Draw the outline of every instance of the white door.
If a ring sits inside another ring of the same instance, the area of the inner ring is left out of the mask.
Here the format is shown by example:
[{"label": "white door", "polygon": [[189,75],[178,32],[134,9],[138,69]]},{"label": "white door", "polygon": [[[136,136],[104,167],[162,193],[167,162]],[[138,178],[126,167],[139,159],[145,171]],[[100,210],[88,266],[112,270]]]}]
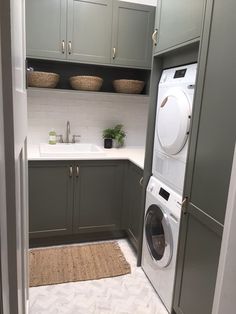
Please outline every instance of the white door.
[{"label": "white door", "polygon": [[162,149],[165,153],[169,154],[174,155],[180,152],[184,147],[188,137],[190,127],[191,109],[189,101],[185,93],[181,90],[176,88],[171,88],[168,92],[161,100],[160,98],[160,104],[158,108],[157,116],[156,129],[158,139]]},{"label": "white door", "polygon": [[2,56],[1,60],[2,66],[2,85],[4,116],[4,134],[5,156],[6,186],[7,229],[9,277],[9,298],[10,314],[23,314],[27,313],[28,286],[27,271],[28,267],[27,263],[28,259],[28,225],[27,166],[26,149],[27,127],[27,105],[25,75],[25,36],[24,13],[25,11],[24,0],[8,0],[0,2],[1,43]]}]

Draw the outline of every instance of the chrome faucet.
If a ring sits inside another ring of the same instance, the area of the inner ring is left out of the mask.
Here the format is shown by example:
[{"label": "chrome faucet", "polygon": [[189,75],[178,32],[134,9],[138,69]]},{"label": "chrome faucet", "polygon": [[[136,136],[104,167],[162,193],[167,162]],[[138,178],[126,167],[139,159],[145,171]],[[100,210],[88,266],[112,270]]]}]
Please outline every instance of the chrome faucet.
[{"label": "chrome faucet", "polygon": [[70,128],[70,123],[71,122],[67,121],[66,128],[66,136],[65,143],[68,143],[66,144],[70,143],[70,137],[69,139],[70,135],[70,131],[71,133]]}]

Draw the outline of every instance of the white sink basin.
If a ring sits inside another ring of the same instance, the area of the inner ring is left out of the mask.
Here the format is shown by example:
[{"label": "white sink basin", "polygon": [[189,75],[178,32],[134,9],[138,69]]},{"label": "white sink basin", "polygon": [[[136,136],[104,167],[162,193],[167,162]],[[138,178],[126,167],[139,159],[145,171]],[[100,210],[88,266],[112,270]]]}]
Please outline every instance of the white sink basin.
[{"label": "white sink basin", "polygon": [[57,143],[56,145],[52,145],[43,143],[44,144],[40,144],[40,155],[43,157],[73,157],[73,156],[78,157],[86,157],[99,155],[105,155],[105,153],[103,149],[98,146],[94,144],[88,143],[77,143],[73,144]]}]

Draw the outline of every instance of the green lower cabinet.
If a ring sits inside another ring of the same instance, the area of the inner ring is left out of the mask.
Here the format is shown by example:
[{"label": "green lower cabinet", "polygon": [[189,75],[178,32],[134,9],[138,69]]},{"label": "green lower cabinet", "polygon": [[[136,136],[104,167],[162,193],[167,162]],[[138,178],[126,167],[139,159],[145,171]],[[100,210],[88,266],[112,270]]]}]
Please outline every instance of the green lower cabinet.
[{"label": "green lower cabinet", "polygon": [[29,164],[29,220],[30,238],[41,238],[59,236],[64,235],[83,234],[121,230],[121,219],[123,203],[124,185],[124,161],[47,161],[37,162],[31,161]]},{"label": "green lower cabinet", "polygon": [[123,219],[124,227],[127,231],[130,239],[134,246],[137,248],[139,236],[140,228],[141,203],[142,195],[142,190],[141,181],[143,174],[143,170],[131,163],[127,165],[126,171],[125,194],[125,203],[123,211]]},{"label": "green lower cabinet", "polygon": [[208,314],[212,313],[212,309],[215,287],[220,252],[222,232],[222,227],[217,223],[190,205],[189,209],[189,213],[187,216],[183,216],[181,232],[179,244],[180,245],[178,258],[176,282],[174,301],[174,309],[176,314]]},{"label": "green lower cabinet", "polygon": [[73,194],[73,179],[70,175],[70,171],[71,163],[65,162],[49,162],[46,161],[42,162],[29,162],[29,226],[30,238],[38,238],[69,234],[72,232]]},{"label": "green lower cabinet", "polygon": [[124,169],[124,163],[117,161],[93,161],[87,162],[78,162],[76,165],[76,170],[77,176],[75,177],[74,210],[74,218],[73,227],[74,233],[89,233],[103,231],[121,230],[121,217],[123,202],[123,191]]}]

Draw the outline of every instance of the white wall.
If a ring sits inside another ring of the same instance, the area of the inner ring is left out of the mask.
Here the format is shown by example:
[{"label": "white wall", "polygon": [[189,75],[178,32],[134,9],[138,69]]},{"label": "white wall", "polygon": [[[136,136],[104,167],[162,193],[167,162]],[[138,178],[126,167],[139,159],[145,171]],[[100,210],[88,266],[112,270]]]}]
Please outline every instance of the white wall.
[{"label": "white wall", "polygon": [[28,91],[28,128],[29,126],[28,138],[29,144],[35,144],[48,141],[48,133],[53,127],[58,134],[65,134],[66,124],[67,119],[71,122],[71,134],[81,134],[81,142],[90,142],[102,145],[102,132],[104,128],[112,127],[116,124],[120,123],[124,124],[124,128],[127,133],[126,145],[133,146],[144,146],[145,142],[148,110],[148,97],[131,95],[132,96],[123,95],[119,94],[115,95],[92,93],[65,92],[59,91],[34,89]]},{"label": "white wall", "polygon": [[157,4],[157,0],[119,0],[121,1],[130,2],[142,4],[156,6]]}]

